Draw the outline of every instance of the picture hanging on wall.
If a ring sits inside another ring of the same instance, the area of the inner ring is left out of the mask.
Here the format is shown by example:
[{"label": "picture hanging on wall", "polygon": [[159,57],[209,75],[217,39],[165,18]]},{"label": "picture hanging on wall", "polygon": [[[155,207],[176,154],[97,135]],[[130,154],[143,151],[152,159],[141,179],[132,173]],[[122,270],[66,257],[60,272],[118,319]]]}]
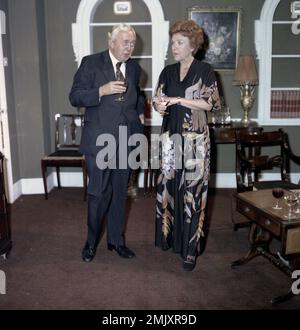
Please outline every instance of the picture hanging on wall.
[{"label": "picture hanging on wall", "polygon": [[131,14],[132,10],[131,1],[116,1],[114,4],[114,13],[117,15],[127,15]]},{"label": "picture hanging on wall", "polygon": [[235,70],[239,54],[240,33],[241,27],[241,9],[237,8],[230,9],[206,8],[195,7],[187,9],[189,18],[195,21],[204,30],[207,47],[203,56],[203,60],[211,64],[215,70]]}]

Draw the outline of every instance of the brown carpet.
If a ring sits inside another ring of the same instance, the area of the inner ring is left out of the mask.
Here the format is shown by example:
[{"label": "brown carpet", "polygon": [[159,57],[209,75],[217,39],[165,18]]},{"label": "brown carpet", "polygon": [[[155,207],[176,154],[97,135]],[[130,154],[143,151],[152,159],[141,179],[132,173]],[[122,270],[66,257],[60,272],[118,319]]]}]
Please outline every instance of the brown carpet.
[{"label": "brown carpet", "polygon": [[11,220],[13,247],[8,259],[0,261],[0,269],[6,272],[7,286],[6,295],[0,295],[0,309],[89,309],[108,310],[123,309],[134,310],[167,309],[171,310],[204,309],[300,309],[300,300],[298,296],[276,307],[271,307],[270,300],[274,296],[287,292],[290,286],[289,278],[260,256],[238,269],[232,270],[229,263],[244,255],[248,250],[247,234],[249,229],[243,228],[234,233],[231,222],[230,199],[232,189],[220,189],[210,193],[209,212],[209,228],[205,251],[198,259],[194,272],[186,273],[182,269],[180,256],[168,251],[162,251],[154,246],[154,215],[155,199],[141,195],[131,203],[127,228],[127,245],[136,252],[137,257],[131,260],[125,260],[106,249],[106,236],[104,235],[97,250],[96,257],[92,263],[81,262],[81,250],[86,237],[86,203],[82,201],[82,190],[78,188],[65,188],[61,190],[54,189],[46,202],[42,195],[22,196],[12,206],[12,216]]}]

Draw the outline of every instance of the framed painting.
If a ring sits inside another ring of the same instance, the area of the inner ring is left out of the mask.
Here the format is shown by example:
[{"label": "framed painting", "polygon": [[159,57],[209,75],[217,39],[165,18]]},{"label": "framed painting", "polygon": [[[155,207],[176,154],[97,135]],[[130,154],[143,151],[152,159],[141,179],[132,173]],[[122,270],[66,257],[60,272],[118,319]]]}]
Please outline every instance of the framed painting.
[{"label": "framed painting", "polygon": [[206,8],[195,7],[187,9],[189,18],[195,21],[204,30],[207,47],[203,56],[203,60],[211,64],[215,70],[235,70],[239,54],[240,35],[241,25],[241,9],[237,8],[228,8],[224,9],[212,8]]}]

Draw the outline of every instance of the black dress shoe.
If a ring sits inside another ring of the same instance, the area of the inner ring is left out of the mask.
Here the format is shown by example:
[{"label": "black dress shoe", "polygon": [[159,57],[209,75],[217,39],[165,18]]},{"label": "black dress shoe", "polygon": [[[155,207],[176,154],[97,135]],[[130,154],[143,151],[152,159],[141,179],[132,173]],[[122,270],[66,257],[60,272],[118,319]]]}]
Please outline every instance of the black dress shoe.
[{"label": "black dress shoe", "polygon": [[194,258],[194,260],[190,258],[186,258],[183,262],[183,269],[186,271],[191,271],[195,268],[196,264],[196,260]]},{"label": "black dress shoe", "polygon": [[127,258],[131,258],[135,257],[135,253],[129,249],[125,246],[121,246],[121,245],[116,246],[112,244],[108,243],[107,248],[108,246],[108,250],[112,251],[114,250],[118,253],[120,257]]},{"label": "black dress shoe", "polygon": [[165,251],[169,250],[171,246],[165,241],[163,241],[161,245],[162,250]]},{"label": "black dress shoe", "polygon": [[88,242],[87,241],[82,251],[82,260],[86,262],[91,262],[93,259],[96,253],[96,248],[94,248],[88,244]]}]

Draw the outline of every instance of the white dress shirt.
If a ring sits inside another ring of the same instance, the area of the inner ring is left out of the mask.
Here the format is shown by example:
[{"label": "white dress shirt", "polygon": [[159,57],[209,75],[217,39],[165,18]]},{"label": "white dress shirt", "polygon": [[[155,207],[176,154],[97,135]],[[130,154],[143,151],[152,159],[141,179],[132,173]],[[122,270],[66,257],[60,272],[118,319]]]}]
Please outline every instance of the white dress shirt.
[{"label": "white dress shirt", "polygon": [[[109,51],[109,55],[111,59],[113,66],[115,74],[116,76],[116,64],[121,61],[119,61],[115,58],[111,52],[112,51]],[[124,77],[126,77],[126,63],[123,62],[120,67],[120,69]]]}]

